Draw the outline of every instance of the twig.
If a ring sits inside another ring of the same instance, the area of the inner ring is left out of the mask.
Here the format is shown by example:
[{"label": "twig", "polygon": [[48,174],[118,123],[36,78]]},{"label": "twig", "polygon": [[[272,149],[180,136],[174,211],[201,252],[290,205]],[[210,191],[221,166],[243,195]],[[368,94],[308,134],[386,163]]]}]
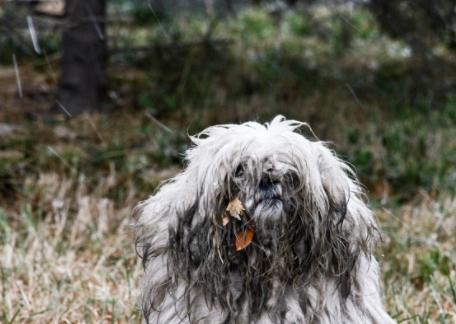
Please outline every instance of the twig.
[{"label": "twig", "polygon": [[16,80],[18,93],[20,98],[24,97],[23,96],[22,86],[19,69],[18,66],[15,54],[12,55],[12,56],[14,68],[15,70]]},{"label": "twig", "polygon": [[177,43],[168,43],[156,44],[149,46],[126,47],[122,47],[114,48],[109,49],[109,52],[113,53],[136,52],[150,52],[168,50],[179,50],[191,47],[204,46],[210,46],[214,47],[221,46],[226,46],[232,44],[234,40],[228,39],[215,39],[211,40],[202,40],[185,42]]}]

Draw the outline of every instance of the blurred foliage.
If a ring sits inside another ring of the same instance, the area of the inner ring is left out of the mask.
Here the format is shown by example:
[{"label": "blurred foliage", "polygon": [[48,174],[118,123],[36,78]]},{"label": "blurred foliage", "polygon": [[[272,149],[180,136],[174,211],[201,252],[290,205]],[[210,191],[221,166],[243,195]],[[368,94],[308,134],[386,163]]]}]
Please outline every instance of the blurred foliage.
[{"label": "blurred foliage", "polygon": [[424,281],[430,281],[433,274],[437,271],[446,276],[449,276],[450,271],[450,267],[451,261],[449,257],[441,254],[441,253],[438,249],[434,249],[423,255],[421,257],[418,261],[418,277],[416,278],[417,284],[422,285]]},{"label": "blurred foliage", "polygon": [[[22,151],[20,156],[13,152],[0,160],[3,193],[16,186],[9,170],[22,174],[62,163],[61,158],[73,168],[94,172],[109,170],[111,164],[119,171],[135,175],[140,183],[141,170],[152,165],[163,166],[179,163],[188,141],[185,137],[211,124],[252,119],[266,120],[276,114],[308,121],[320,137],[334,142],[336,150],[356,167],[362,181],[377,195],[385,192],[399,201],[409,199],[422,189],[431,192],[456,191],[455,123],[456,119],[456,68],[452,53],[435,51],[433,58],[425,61],[415,57],[408,43],[386,37],[375,14],[363,7],[313,5],[305,8],[273,10],[267,7],[247,8],[233,15],[217,19],[203,14],[167,16],[143,2],[116,1],[111,4],[110,15],[115,19],[123,11],[122,23],[115,23],[108,30],[111,48],[122,49],[113,53],[110,59],[110,81],[118,106],[128,107],[127,112],[134,114],[148,113],[176,128],[174,133],[156,131],[159,127],[148,125],[146,116],[136,132],[134,122],[125,122],[130,136],[107,136],[101,145],[89,137],[86,144],[62,146],[60,159],[46,147],[46,140],[38,147],[32,139],[46,139],[48,135],[30,133],[1,143],[3,149]],[[58,55],[59,39],[58,34],[40,32],[40,45],[49,56],[35,57],[32,61],[35,71],[49,73],[50,64],[48,58]],[[132,147],[147,145],[153,136],[153,149],[144,156],[128,154]],[[2,50],[2,58],[11,65],[11,55],[19,49],[11,44]],[[439,39],[434,44],[438,50]]]},{"label": "blurred foliage", "polygon": [[[456,194],[456,144],[452,139],[455,134],[454,127],[456,123],[456,101],[452,100],[438,110],[419,112],[409,109],[406,113],[403,108],[394,119],[379,129],[379,134],[374,134],[360,130],[354,130],[349,135],[351,145],[346,152],[346,156],[357,168],[361,175],[361,179],[372,186],[381,181],[386,181],[394,190],[395,197],[399,200],[412,197],[420,187],[433,192],[447,190]],[[371,136],[378,136],[377,140]]]},{"label": "blurred foliage", "polygon": [[373,0],[369,0],[367,5],[376,18],[382,30],[392,37],[405,40],[412,48],[416,55],[432,55],[431,48],[439,43],[443,44],[453,51],[456,50],[456,3],[452,0],[441,0],[437,1],[417,0],[401,0],[397,1]]}]

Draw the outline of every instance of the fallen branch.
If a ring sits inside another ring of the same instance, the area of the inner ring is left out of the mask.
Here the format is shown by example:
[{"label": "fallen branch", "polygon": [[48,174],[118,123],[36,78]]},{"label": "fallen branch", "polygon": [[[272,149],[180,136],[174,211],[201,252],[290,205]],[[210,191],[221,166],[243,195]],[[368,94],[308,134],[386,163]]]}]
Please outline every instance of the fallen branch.
[{"label": "fallen branch", "polygon": [[234,41],[230,39],[211,39],[207,40],[203,40],[184,42],[179,42],[155,44],[148,46],[126,47],[120,47],[108,49],[111,54],[115,54],[129,52],[145,52],[168,51],[173,51],[185,49],[193,47],[203,47],[201,46],[214,47],[227,46],[232,44]]}]

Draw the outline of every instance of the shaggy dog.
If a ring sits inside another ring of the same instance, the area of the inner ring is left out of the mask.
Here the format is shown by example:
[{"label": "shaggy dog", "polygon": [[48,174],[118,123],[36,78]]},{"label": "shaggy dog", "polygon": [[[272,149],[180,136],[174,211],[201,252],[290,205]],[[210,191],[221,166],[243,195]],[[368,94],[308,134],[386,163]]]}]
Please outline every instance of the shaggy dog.
[{"label": "shaggy dog", "polygon": [[295,131],[306,124],[278,116],[266,125],[250,122],[239,125],[223,125],[210,127],[191,139],[195,145],[186,152],[187,166],[183,172],[163,184],[155,194],[136,208],[137,221],[136,226],[137,252],[144,262],[145,274],[142,283],[142,308],[147,323],[395,323],[383,308],[379,283],[379,267],[372,253],[380,235],[375,219],[363,199],[363,193],[352,170],[321,142],[311,141]]}]

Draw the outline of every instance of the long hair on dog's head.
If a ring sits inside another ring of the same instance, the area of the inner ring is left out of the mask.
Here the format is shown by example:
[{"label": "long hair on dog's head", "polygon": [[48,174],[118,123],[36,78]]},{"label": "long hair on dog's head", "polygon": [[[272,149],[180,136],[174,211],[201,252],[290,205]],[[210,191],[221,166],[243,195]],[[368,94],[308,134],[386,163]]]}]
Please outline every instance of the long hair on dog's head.
[{"label": "long hair on dog's head", "polygon": [[[342,297],[347,297],[356,283],[356,263],[361,254],[370,255],[372,247],[378,237],[377,228],[369,210],[363,201],[362,192],[351,169],[333,154],[322,142],[309,140],[295,131],[306,124],[278,116],[265,126],[254,122],[237,125],[224,125],[210,127],[191,139],[195,145],[186,152],[187,166],[183,172],[161,186],[157,193],[138,207],[137,248],[145,267],[143,307],[146,314],[158,308],[167,294],[173,295],[180,282],[186,289],[175,296],[186,300],[186,313],[191,313],[195,288],[203,294],[207,303],[220,307],[235,320],[247,301],[253,318],[265,307],[267,301],[284,293],[284,287],[305,287],[318,279],[334,280]],[[228,223],[223,221],[227,205],[235,199],[239,199],[245,209],[245,217],[231,218]],[[236,237],[250,228],[255,230],[251,245],[236,251]],[[148,266],[151,260],[162,256],[165,270]]]}]

